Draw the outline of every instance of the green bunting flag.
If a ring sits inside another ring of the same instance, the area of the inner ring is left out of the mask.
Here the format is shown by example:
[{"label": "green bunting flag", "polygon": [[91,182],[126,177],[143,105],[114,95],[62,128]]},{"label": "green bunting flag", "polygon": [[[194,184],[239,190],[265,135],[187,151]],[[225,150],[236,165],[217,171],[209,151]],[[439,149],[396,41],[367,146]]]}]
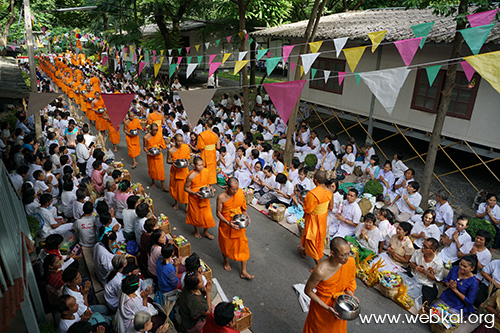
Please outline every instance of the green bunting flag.
[{"label": "green bunting flag", "polygon": [[187,61],[188,65],[190,62],[191,64],[192,56],[187,56]]},{"label": "green bunting flag", "polygon": [[259,60],[268,52],[268,48],[264,49],[257,50],[257,56],[256,60],[258,61]]},{"label": "green bunting flag", "polygon": [[314,78],[317,72],[317,69],[311,68],[311,79],[315,79]]},{"label": "green bunting flag", "polygon": [[255,39],[251,38],[249,40],[249,45],[252,44],[252,43],[254,40]]},{"label": "green bunting flag", "polygon": [[359,74],[361,73],[354,73],[356,79],[356,83],[358,87],[361,79],[361,76]]},{"label": "green bunting flag", "polygon": [[267,73],[269,77],[275,68],[279,62],[282,58],[283,57],[272,57],[274,58],[270,58],[266,59],[266,63]]},{"label": "green bunting flag", "polygon": [[474,55],[477,55],[487,38],[492,29],[495,25],[495,23],[471,28],[464,29],[460,31],[464,39]]},{"label": "green bunting flag", "polygon": [[178,48],[178,50],[179,56],[182,52],[182,48]]},{"label": "green bunting flag", "polygon": [[199,64],[200,64],[203,58],[203,55],[199,55],[201,56],[197,56],[198,65]]},{"label": "green bunting flag", "polygon": [[175,72],[177,68],[177,64],[170,64],[169,73],[169,78],[173,77],[172,76]]},{"label": "green bunting flag", "polygon": [[423,37],[419,45],[420,49],[422,49],[426,40],[426,39],[430,32],[435,22],[433,21],[431,22],[425,23],[411,26],[412,31],[413,30],[415,37]]},{"label": "green bunting flag", "polygon": [[132,61],[128,60],[130,61],[126,61],[126,69],[127,73],[129,71],[132,64]]},{"label": "green bunting flag", "polygon": [[218,46],[219,46],[221,39],[218,39],[215,41],[217,47]]},{"label": "green bunting flag", "polygon": [[428,75],[429,86],[432,86],[442,66],[441,65],[437,65],[437,66],[426,67],[427,77]]}]

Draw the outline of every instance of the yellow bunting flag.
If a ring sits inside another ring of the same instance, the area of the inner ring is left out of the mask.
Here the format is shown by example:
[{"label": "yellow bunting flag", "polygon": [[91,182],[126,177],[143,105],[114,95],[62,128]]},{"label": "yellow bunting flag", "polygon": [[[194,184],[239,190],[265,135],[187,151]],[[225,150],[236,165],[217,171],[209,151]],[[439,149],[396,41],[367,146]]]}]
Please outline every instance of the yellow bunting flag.
[{"label": "yellow bunting flag", "polygon": [[344,55],[345,53],[346,60],[352,72],[354,72],[363,54],[366,47],[367,46],[362,46],[360,47],[359,47],[343,49]]},{"label": "yellow bunting flag", "polygon": [[500,51],[496,51],[492,52],[471,56],[463,58],[486,80],[490,83],[492,87],[500,93]]},{"label": "yellow bunting flag", "polygon": [[227,60],[231,54],[232,53],[225,53],[223,56],[222,64],[224,64]]},{"label": "yellow bunting flag", "polygon": [[139,63],[143,57],[143,55],[141,55],[138,60]]},{"label": "yellow bunting flag", "polygon": [[317,53],[321,46],[323,42],[324,41],[315,41],[317,42],[313,42],[309,43],[310,49],[311,49],[311,53]]},{"label": "yellow bunting flag", "polygon": [[161,63],[154,63],[154,76],[156,77],[158,74],[159,70],[161,67]]},{"label": "yellow bunting flag", "polygon": [[201,44],[197,44],[196,46],[195,44],[195,48],[197,52],[198,52],[200,45]]},{"label": "yellow bunting flag", "polygon": [[239,32],[238,35],[241,39],[242,40],[243,40],[245,36],[244,32]]},{"label": "yellow bunting flag", "polygon": [[164,57],[161,57],[160,60],[160,65],[163,63],[164,59]]},{"label": "yellow bunting flag", "polygon": [[376,50],[378,46],[384,38],[387,32],[387,30],[382,30],[384,31],[381,31],[369,33],[368,34],[369,37],[372,42],[372,53]]},{"label": "yellow bunting flag", "polygon": [[243,60],[239,61],[236,61],[236,63],[234,69],[234,75],[235,75],[243,68],[244,68],[249,61],[250,60]]},{"label": "yellow bunting flag", "polygon": [[164,54],[164,50],[160,50],[161,55],[163,56]]}]

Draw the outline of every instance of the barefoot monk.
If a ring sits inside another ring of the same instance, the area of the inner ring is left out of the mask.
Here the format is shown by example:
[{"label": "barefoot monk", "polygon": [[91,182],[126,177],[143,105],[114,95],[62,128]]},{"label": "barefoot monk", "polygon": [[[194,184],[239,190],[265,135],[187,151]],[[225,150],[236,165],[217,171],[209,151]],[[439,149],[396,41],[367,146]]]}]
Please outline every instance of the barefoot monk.
[{"label": "barefoot monk", "polygon": [[[165,177],[163,154],[161,151],[166,148],[166,145],[161,132],[160,132],[157,124],[153,123],[150,127],[150,132],[144,136],[143,141],[143,149],[147,155],[148,172],[152,182],[152,187],[156,188],[155,180],[160,181],[162,190],[168,192],[164,185]],[[157,155],[153,155],[150,151],[151,148],[158,148],[161,152]]]},{"label": "barefoot monk", "polygon": [[170,173],[170,182],[169,187],[170,193],[175,202],[174,208],[176,211],[179,207],[179,203],[186,204],[188,203],[188,193],[183,189],[189,172],[188,168],[176,168],[175,162],[180,159],[190,160],[191,150],[189,146],[183,142],[183,136],[177,133],[174,137],[174,146],[168,150],[167,163],[171,164]]}]

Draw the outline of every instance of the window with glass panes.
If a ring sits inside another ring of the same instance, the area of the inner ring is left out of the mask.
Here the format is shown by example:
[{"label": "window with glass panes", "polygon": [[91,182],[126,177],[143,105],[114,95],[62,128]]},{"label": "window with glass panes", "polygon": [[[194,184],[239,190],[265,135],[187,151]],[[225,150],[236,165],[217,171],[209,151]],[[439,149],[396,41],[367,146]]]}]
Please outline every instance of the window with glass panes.
[{"label": "window with glass panes", "polygon": [[[316,89],[321,90],[338,94],[342,94],[343,86],[339,85],[339,82],[337,77],[337,73],[345,71],[345,60],[334,59],[324,58],[317,58],[312,67],[318,70],[314,79],[310,81],[310,89]],[[324,70],[328,70],[331,72],[330,77],[325,84],[324,77]]]},{"label": "window with glass panes", "polygon": [[[470,119],[471,117],[479,85],[480,77],[476,74],[473,76],[472,83],[469,83],[463,71],[457,71],[454,90],[453,88],[450,104],[446,115],[466,119]],[[433,113],[437,112],[446,73],[446,70],[441,70],[438,74],[432,86],[430,87],[425,69],[418,70],[411,104],[411,108],[414,109]]]}]

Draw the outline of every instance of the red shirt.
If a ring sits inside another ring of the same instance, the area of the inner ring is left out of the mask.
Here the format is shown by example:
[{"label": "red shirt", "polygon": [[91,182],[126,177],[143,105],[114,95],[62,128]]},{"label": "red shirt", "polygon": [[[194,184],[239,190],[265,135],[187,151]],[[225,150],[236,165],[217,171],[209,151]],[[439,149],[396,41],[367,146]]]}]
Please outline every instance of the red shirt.
[{"label": "red shirt", "polygon": [[202,333],[238,333],[240,332],[232,328],[226,327],[221,327],[216,324],[213,313],[211,313],[207,318],[206,322],[203,328],[202,329]]}]

